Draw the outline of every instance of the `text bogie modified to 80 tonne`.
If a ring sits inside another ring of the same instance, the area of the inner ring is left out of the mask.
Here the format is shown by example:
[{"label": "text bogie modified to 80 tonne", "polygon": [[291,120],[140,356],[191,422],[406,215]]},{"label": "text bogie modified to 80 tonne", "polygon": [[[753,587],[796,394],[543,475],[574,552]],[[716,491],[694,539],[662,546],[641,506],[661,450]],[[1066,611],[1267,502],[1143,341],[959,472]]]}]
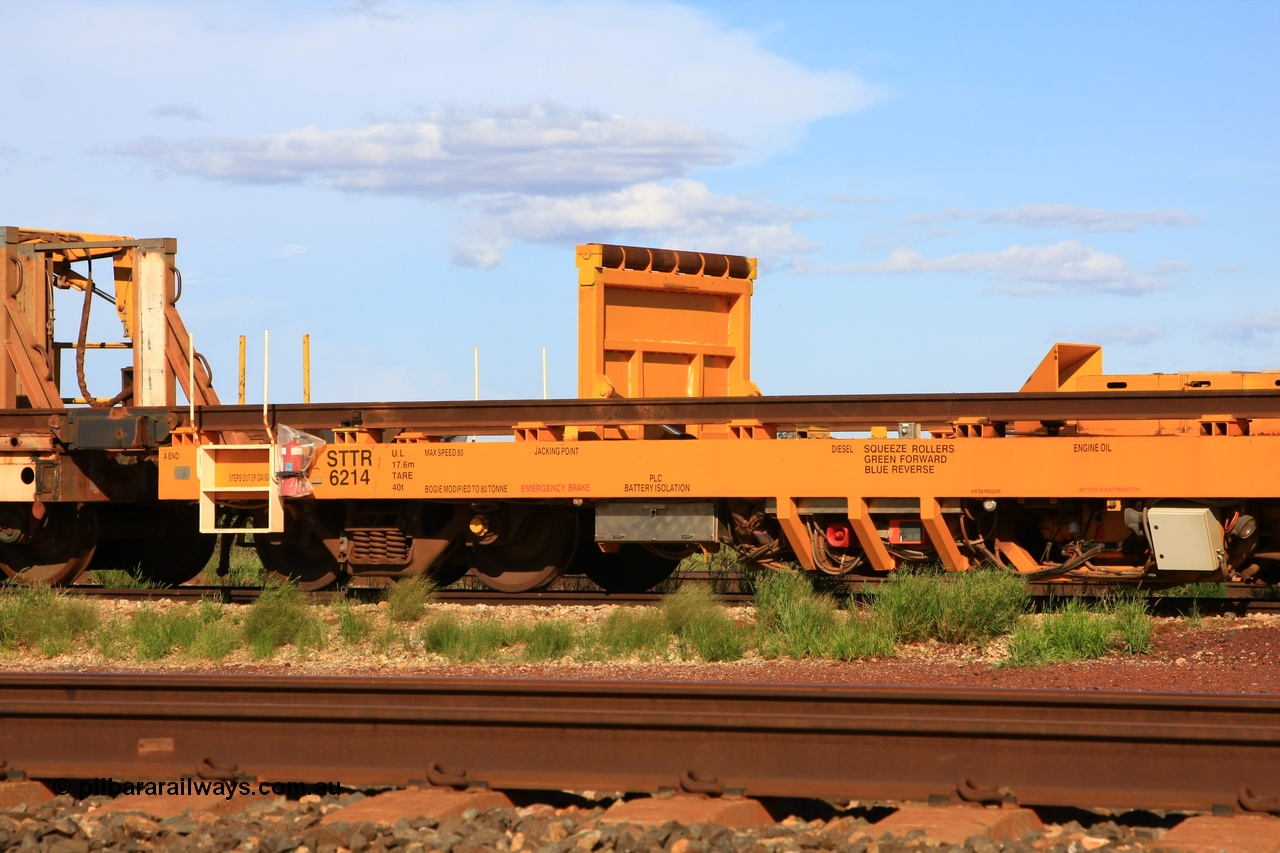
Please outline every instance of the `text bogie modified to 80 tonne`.
[{"label": "text bogie modified to 80 tonne", "polygon": [[[1096,346],[1058,344],[1017,394],[786,398],[760,397],[749,371],[750,302],[757,264],[745,257],[592,244],[578,247],[579,400],[492,403],[285,405],[253,410],[201,402],[193,416],[174,408],[64,414],[49,449],[13,454],[3,472],[19,473],[22,460],[84,471],[108,469],[130,453],[153,479],[136,478],[137,501],[70,500],[39,475],[22,490],[5,480],[9,527],[0,532],[0,558],[9,572],[62,553],[29,556],[52,510],[97,522],[70,524],[81,542],[100,539],[131,555],[143,548],[127,517],[161,508],[168,525],[189,538],[250,529],[265,567],[315,589],[355,576],[429,576],[442,585],[469,571],[495,589],[517,591],[542,587],[564,573],[583,573],[608,590],[640,590],[661,582],[685,555],[730,546],[748,563],[875,576],[906,565],[938,563],[955,572],[990,563],[1035,579],[1140,580],[1157,583],[1271,579],[1280,568],[1280,372],[1106,376]],[[319,449],[281,438],[286,424],[324,441]],[[110,447],[104,423],[127,426],[132,445]],[[61,440],[76,430],[94,441]]]}]

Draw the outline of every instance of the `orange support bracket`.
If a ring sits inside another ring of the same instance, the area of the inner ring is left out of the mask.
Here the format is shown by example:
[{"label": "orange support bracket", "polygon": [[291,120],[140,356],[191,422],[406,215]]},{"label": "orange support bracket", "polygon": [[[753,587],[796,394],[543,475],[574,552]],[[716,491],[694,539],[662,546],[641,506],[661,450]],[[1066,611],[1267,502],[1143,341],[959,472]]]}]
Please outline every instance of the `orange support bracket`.
[{"label": "orange support bracket", "polygon": [[966,571],[970,569],[969,560],[960,553],[943,516],[941,506],[935,498],[921,497],[920,502],[920,516],[927,535],[934,546],[947,571]]},{"label": "orange support bracket", "polygon": [[803,567],[811,570],[817,568],[808,532],[798,513],[796,502],[792,498],[780,497],[776,499],[777,512],[776,517],[783,532]]},{"label": "orange support bracket", "polygon": [[1010,561],[1018,573],[1026,574],[1038,571],[1043,568],[1030,553],[1012,541],[996,540],[995,546],[997,554]]},{"label": "orange support bracket", "polygon": [[870,515],[866,501],[862,498],[848,497],[848,518],[866,557],[875,571],[890,571],[896,568],[896,561],[888,552]]}]

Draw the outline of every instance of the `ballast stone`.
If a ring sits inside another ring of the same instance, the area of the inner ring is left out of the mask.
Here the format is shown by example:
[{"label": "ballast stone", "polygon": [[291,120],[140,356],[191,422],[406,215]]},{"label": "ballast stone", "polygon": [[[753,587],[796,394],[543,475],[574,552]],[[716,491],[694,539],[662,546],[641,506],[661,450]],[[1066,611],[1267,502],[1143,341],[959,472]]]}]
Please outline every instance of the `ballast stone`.
[{"label": "ballast stone", "polygon": [[1232,853],[1275,853],[1280,850],[1280,819],[1261,815],[1237,815],[1229,817],[1201,816],[1191,817],[1172,829],[1152,847],[1154,853],[1218,853],[1223,850]]},{"label": "ballast stone", "polygon": [[991,809],[969,806],[938,806],[904,805],[893,814],[877,822],[871,829],[876,837],[888,832],[898,838],[904,838],[913,831],[922,831],[927,839],[934,843],[962,844],[974,835],[998,840],[1004,837],[1020,840],[1029,832],[1041,829],[1043,824],[1032,810],[1020,808]]},{"label": "ballast stone", "polygon": [[513,808],[512,804],[505,794],[492,791],[468,791],[462,792],[446,789],[409,788],[368,797],[354,804],[328,813],[320,822],[326,826],[341,823],[353,824],[367,822],[394,825],[402,818],[413,820],[419,818],[445,819],[463,817],[464,813],[472,809],[482,813],[494,809]]},{"label": "ballast stone", "polygon": [[18,780],[16,781],[0,781],[0,810],[8,810],[24,804],[30,806],[46,802],[54,798],[52,792],[41,783],[29,780]]},{"label": "ballast stone", "polygon": [[774,820],[757,800],[741,798],[716,798],[677,795],[672,797],[651,797],[619,802],[610,807],[600,819],[601,823],[608,824],[628,823],[643,826],[661,825],[673,820],[682,825],[712,823],[731,828],[742,828],[773,824]]}]

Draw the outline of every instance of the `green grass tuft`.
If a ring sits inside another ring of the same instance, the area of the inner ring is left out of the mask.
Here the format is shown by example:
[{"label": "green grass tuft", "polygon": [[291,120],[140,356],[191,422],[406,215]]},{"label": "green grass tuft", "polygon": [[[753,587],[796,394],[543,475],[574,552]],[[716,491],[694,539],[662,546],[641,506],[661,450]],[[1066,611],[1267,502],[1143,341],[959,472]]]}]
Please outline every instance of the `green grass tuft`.
[{"label": "green grass tuft", "polygon": [[1153,623],[1142,601],[1135,599],[1119,600],[1108,608],[1091,608],[1073,599],[1057,611],[1044,614],[1038,622],[1030,618],[1021,620],[1009,640],[1009,666],[1034,666],[1062,662],[1096,659],[1117,650],[1128,654],[1143,654],[1150,650]]},{"label": "green grass tuft", "polygon": [[398,580],[387,592],[385,597],[389,619],[394,623],[412,623],[421,619],[432,596],[434,589],[430,581],[426,577],[418,576]]},{"label": "green grass tuft", "polygon": [[602,622],[584,636],[581,653],[585,658],[593,660],[636,657],[646,660],[666,657],[670,638],[666,620],[662,613],[648,608],[636,608],[620,607],[611,612]]},{"label": "green grass tuft", "polygon": [[89,602],[75,600],[53,590],[45,584],[19,588],[17,592],[0,598],[0,650],[15,651],[19,649],[34,650],[46,657],[54,657],[68,652],[83,637],[90,634],[98,625],[97,612]]},{"label": "green grass tuft", "polygon": [[900,641],[911,642],[934,639],[947,643],[964,644],[980,643],[1009,632],[1030,606],[1024,580],[1016,575],[998,570],[976,569],[970,572],[949,574],[903,571],[894,572],[874,595],[874,610],[889,624]]},{"label": "green grass tuft", "polygon": [[289,644],[302,651],[319,646],[323,639],[323,623],[305,601],[295,585],[284,584],[266,587],[260,596],[247,610],[242,628],[246,644],[253,658],[262,659],[271,657],[277,649]]},{"label": "green grass tuft", "polygon": [[[242,587],[262,587],[268,582],[268,574],[263,566],[255,548],[250,543],[241,544],[239,539],[252,540],[252,534],[225,534],[218,534],[220,546],[215,548],[209,562],[202,571],[198,579],[200,583],[213,586]],[[230,549],[227,575],[221,577],[216,574],[220,555],[221,538],[226,536],[235,536],[236,540]]]},{"label": "green grass tuft", "polygon": [[572,627],[561,622],[540,621],[528,628],[523,655],[524,659],[531,662],[542,662],[561,659],[570,654],[576,642],[576,636]]},{"label": "green grass tuft", "polygon": [[464,627],[461,621],[452,615],[444,614],[430,619],[421,626],[417,635],[427,652],[440,654],[447,657],[454,657],[463,644]]},{"label": "green grass tuft", "polygon": [[757,648],[763,658],[785,657],[800,658],[825,656],[830,648],[839,625],[835,603],[830,597],[815,594],[809,576],[799,572],[778,572],[757,579],[756,590]]},{"label": "green grass tuft", "polygon": [[135,570],[117,569],[96,569],[89,572],[91,578],[103,587],[110,589],[145,589],[158,588],[162,585],[141,575],[136,569]]},{"label": "green grass tuft", "polygon": [[340,640],[347,646],[355,646],[365,641],[373,631],[373,620],[372,616],[356,609],[349,599],[344,598],[339,600],[335,608],[338,620],[338,631]]},{"label": "green grass tuft", "polygon": [[192,656],[210,661],[220,661],[236,651],[240,645],[240,637],[235,627],[225,621],[201,623],[189,650]]},{"label": "green grass tuft", "polygon": [[816,593],[809,577],[797,572],[780,572],[758,579],[757,584],[757,610],[756,645],[761,657],[822,658],[848,660],[891,657],[896,653],[895,633],[881,614],[873,608],[861,608],[849,613],[841,613],[830,596]]},{"label": "green grass tuft", "polygon": [[1112,624],[1106,615],[1073,599],[1056,612],[1044,614],[1039,621],[1024,620],[1017,625],[1009,641],[1009,663],[1015,666],[1042,665],[1052,663],[1092,659],[1104,656],[1112,650]]},{"label": "green grass tuft", "polygon": [[426,651],[439,654],[455,661],[467,663],[493,658],[501,650],[518,642],[517,633],[503,623],[486,620],[463,622],[447,614],[428,619],[419,630],[418,637]]},{"label": "green grass tuft", "polygon": [[746,652],[748,645],[746,633],[735,624],[710,589],[702,585],[686,585],[664,598],[660,610],[668,632],[677,638],[679,654],[686,658],[696,658],[707,661],[727,661],[740,659]]},{"label": "green grass tuft", "polygon": [[745,654],[749,645],[748,633],[737,626],[727,614],[721,613],[700,619],[689,625],[679,636],[679,647],[682,655],[686,657],[695,657],[704,661],[711,662],[740,660]]},{"label": "green grass tuft", "polygon": [[188,608],[180,608],[162,612],[150,607],[144,607],[135,614],[129,626],[129,634],[136,659],[140,661],[159,660],[177,651],[185,651],[191,647],[202,625],[199,614]]},{"label": "green grass tuft", "polygon": [[896,655],[896,639],[892,627],[873,608],[859,608],[846,614],[842,624],[838,625],[832,634],[826,656],[840,660],[856,660],[892,657]]},{"label": "green grass tuft", "polygon": [[113,615],[106,620],[100,622],[96,629],[93,641],[94,647],[106,660],[118,660],[124,658],[129,653],[128,632],[128,626],[120,615]]},{"label": "green grass tuft", "polygon": [[1151,648],[1151,639],[1154,623],[1143,600],[1136,598],[1128,598],[1119,600],[1113,607],[1111,615],[1114,622],[1114,636],[1122,651],[1130,655],[1147,654]]},{"label": "green grass tuft", "polygon": [[1196,599],[1217,599],[1226,598],[1228,591],[1228,585],[1224,582],[1202,582],[1179,585],[1155,592],[1156,597],[1176,597]]},{"label": "green grass tuft", "polygon": [[[737,552],[731,548],[723,547],[717,551],[696,553],[681,560],[677,567],[677,573],[686,574],[703,575],[715,593],[733,593],[749,591],[750,585],[748,566],[742,563]],[[657,588],[661,591],[676,592],[679,588],[679,583],[670,578]]]}]

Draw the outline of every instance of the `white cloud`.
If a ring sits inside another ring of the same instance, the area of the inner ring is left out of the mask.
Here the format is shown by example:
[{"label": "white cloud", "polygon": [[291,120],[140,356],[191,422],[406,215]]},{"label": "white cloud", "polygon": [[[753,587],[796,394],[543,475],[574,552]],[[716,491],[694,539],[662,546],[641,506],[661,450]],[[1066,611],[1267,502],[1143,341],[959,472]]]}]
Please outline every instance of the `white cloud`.
[{"label": "white cloud", "polygon": [[1013,209],[992,211],[981,216],[984,222],[999,224],[1011,224],[1029,227],[1057,227],[1080,232],[1101,232],[1134,231],[1146,226],[1192,226],[1200,223],[1196,217],[1176,209],[1152,210],[1113,210],[1073,205],[1051,204],[1025,204]]},{"label": "white cloud", "polygon": [[1136,325],[1118,324],[1089,327],[1083,330],[1077,339],[1103,345],[1127,344],[1132,345],[1143,345],[1164,337],[1166,333],[1162,326],[1155,324],[1144,324]]},{"label": "white cloud", "polygon": [[287,243],[277,247],[274,251],[275,256],[280,257],[294,257],[304,254],[309,251],[308,247],[304,245],[295,243]]},{"label": "white cloud", "polygon": [[202,112],[190,104],[174,102],[160,105],[151,110],[150,115],[156,118],[176,118],[191,121],[199,121],[205,118]]},{"label": "white cloud", "polygon": [[855,274],[859,275],[943,272],[952,273],[986,273],[1006,283],[999,288],[1000,292],[1022,296],[1051,295],[1075,291],[1138,295],[1167,288],[1169,284],[1160,278],[1134,270],[1123,258],[1088,247],[1074,241],[1066,241],[1048,246],[1012,246],[1000,251],[983,253],[960,253],[938,258],[928,258],[913,250],[904,248],[895,249],[887,260],[876,263],[822,268],[812,267],[804,271]]},{"label": "white cloud", "polygon": [[385,21],[395,21],[402,20],[403,16],[393,11],[386,0],[350,0],[333,7],[335,12],[341,15],[347,15]]},{"label": "white cloud", "polygon": [[1055,204],[1024,204],[1012,209],[978,212],[955,206],[938,211],[929,211],[908,217],[908,222],[929,226],[950,222],[975,219],[987,224],[1006,224],[1038,228],[1061,228],[1069,231],[1090,233],[1134,231],[1147,226],[1191,226],[1200,224],[1198,218],[1177,209],[1151,210],[1111,210],[1086,206]]},{"label": "white cloud", "polygon": [[952,206],[939,211],[929,211],[907,217],[907,221],[916,224],[932,226],[943,223],[973,218],[973,213],[964,207]]},{"label": "white cloud", "polygon": [[117,153],[144,158],[162,170],[246,184],[289,184],[311,182],[337,190],[443,198],[473,193],[571,194],[617,188],[636,182],[680,175],[692,167],[722,164],[729,160],[729,146],[714,134],[671,120],[630,118],[551,106],[530,106],[517,108],[444,112],[420,121],[383,123],[355,129],[324,130],[309,126],[269,136],[248,138],[216,137],[170,141],[152,138],[117,147]]},{"label": "white cloud", "polygon": [[[793,147],[814,120],[854,113],[885,97],[885,93],[849,71],[818,71],[766,48],[759,33],[730,28],[712,13],[676,3],[611,0],[478,0],[466,3],[412,2],[340,2],[337,7],[302,4],[271,6],[245,2],[181,5],[132,0],[128,15],[117,5],[70,0],[61,8],[80,25],[61,37],[61,73],[70,79],[92,78],[104,87],[147,91],[160,103],[199,103],[201,112],[219,117],[218,135],[230,140],[256,140],[309,126],[355,129],[415,118],[454,105],[469,111],[482,104],[562,103],[572,110],[687,126],[743,146],[741,156],[754,162]],[[86,58],[98,56],[100,43],[124,42],[135,35],[139,20],[147,20],[151,52],[118,56],[107,68]],[[9,58],[15,67],[34,67],[40,55],[38,45],[17,45]],[[37,25],[35,11],[12,21],[15,28]],[[110,104],[97,114],[110,116]]]},{"label": "white cloud", "polygon": [[808,211],[768,204],[750,197],[717,195],[700,182],[680,179],[669,184],[644,183],[607,193],[566,197],[495,197],[482,201],[478,217],[461,228],[454,244],[454,263],[465,266],[493,267],[501,262],[502,248],[516,240],[557,245],[570,241],[628,242],[718,252],[753,255],[776,261],[784,256],[812,251],[817,245],[793,229],[792,223],[814,216]]},{"label": "white cloud", "polygon": [[1251,342],[1256,338],[1265,338],[1269,339],[1274,336],[1280,338],[1280,311],[1270,311],[1256,314],[1226,323],[1218,324],[1214,329],[1215,334],[1220,337],[1233,339],[1245,343]]},{"label": "white cloud", "polygon": [[[810,250],[814,245],[794,230],[795,214],[781,214],[756,199],[714,193],[704,184],[681,184],[726,164],[754,166],[797,146],[814,121],[856,113],[887,95],[849,70],[823,70],[769,49],[766,30],[735,29],[713,12],[673,2],[625,0],[474,0],[464,3],[417,0],[330,0],[323,4],[259,4],[245,0],[172,6],[153,0],[125,0],[125,5],[69,0],[60,9],[79,26],[61,36],[60,79],[92,79],[105,91],[147,91],[155,118],[206,119],[199,133],[183,132],[176,121],[140,140],[118,120],[115,103],[91,99],[82,120],[112,130],[95,134],[91,156],[110,152],[167,174],[245,185],[300,185],[349,193],[396,195],[446,203],[473,220],[455,247],[456,262],[484,266],[499,264],[505,244],[565,230],[568,222],[587,225],[598,239],[636,238],[723,250],[783,254]],[[98,61],[102,44],[130,42],[145,19],[151,50]],[[36,67],[42,58],[39,45],[15,44],[6,58],[16,67]],[[38,14],[23,7],[10,16],[16,29],[37,25]],[[696,204],[692,211],[672,212],[673,199]],[[657,207],[671,214],[662,222],[645,213]]]}]

